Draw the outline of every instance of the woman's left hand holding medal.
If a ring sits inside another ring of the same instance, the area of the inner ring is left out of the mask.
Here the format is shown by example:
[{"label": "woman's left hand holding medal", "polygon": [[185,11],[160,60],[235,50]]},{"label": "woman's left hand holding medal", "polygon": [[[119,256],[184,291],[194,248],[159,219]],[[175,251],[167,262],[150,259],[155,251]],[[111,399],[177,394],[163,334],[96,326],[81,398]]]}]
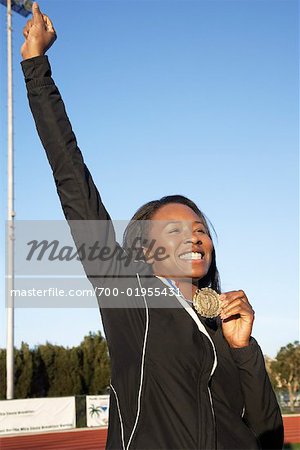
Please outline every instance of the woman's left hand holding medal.
[{"label": "woman's left hand holding medal", "polygon": [[222,328],[223,334],[230,347],[237,348],[248,346],[252,330],[254,319],[254,311],[252,308],[244,291],[241,290],[237,291],[233,291],[221,294],[220,296],[221,306],[221,311],[220,316],[222,320]]}]

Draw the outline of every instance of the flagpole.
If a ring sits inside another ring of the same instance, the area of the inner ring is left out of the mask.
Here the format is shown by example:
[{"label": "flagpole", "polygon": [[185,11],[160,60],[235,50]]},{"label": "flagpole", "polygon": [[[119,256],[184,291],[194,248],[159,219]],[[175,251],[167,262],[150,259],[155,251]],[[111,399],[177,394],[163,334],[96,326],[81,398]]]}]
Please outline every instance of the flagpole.
[{"label": "flagpole", "polygon": [[7,110],[8,120],[8,135],[7,139],[8,145],[7,170],[7,225],[6,240],[7,244],[6,287],[7,330],[6,372],[6,378],[7,386],[6,395],[7,399],[14,399],[14,240],[15,238],[14,233],[15,229],[14,222],[15,213],[14,208],[14,165],[13,142],[13,111],[12,56],[12,10],[24,17],[26,17],[32,13],[32,0],[0,0],[0,4],[3,4],[7,9],[7,50],[8,106]]},{"label": "flagpole", "polygon": [[14,297],[13,293],[14,285],[14,218],[15,214],[14,209],[14,166],[13,143],[13,98],[12,75],[12,15],[11,0],[7,0],[7,60],[8,82],[8,149],[7,172],[8,181],[7,182],[7,217],[8,221],[7,226],[7,277],[6,284],[7,294],[6,298],[7,304],[7,348],[6,361],[7,383],[7,388],[6,399],[14,399]]}]

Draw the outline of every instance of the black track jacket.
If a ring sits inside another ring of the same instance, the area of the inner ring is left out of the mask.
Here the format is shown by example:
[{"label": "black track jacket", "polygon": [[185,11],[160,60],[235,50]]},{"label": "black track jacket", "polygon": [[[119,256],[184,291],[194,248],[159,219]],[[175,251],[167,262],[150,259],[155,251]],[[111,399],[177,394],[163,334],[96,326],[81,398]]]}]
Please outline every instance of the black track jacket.
[{"label": "black track jacket", "polygon": [[[98,299],[111,359],[111,387],[107,449],[121,450],[166,450],[217,449],[221,450],[262,449],[281,449],[283,444],[283,431],[281,414],[265,368],[262,352],[255,339],[251,338],[249,347],[231,349],[223,337],[220,320],[204,320],[184,299],[174,295],[166,281],[152,275],[149,264],[133,261],[127,264],[120,258],[114,256],[108,261],[83,261],[85,271],[93,286],[107,286],[119,289],[120,295]],[[51,77],[51,69],[46,55],[25,60],[21,63],[25,78],[30,106],[39,135],[51,166],[64,214],[70,225],[72,234],[77,246],[87,239],[91,242],[97,240],[126,255],[124,250],[116,243],[113,226],[80,152],[60,94]],[[144,295],[129,295],[128,288],[141,293],[144,287]],[[154,289],[159,296],[152,295]]]}]

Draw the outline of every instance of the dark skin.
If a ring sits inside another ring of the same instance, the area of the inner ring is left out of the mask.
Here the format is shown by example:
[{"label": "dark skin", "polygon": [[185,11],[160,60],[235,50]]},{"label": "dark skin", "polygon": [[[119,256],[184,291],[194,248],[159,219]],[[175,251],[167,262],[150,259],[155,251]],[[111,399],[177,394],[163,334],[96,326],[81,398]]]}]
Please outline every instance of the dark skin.
[{"label": "dark skin", "polygon": [[27,21],[25,26],[23,29],[23,33],[25,40],[21,48],[21,53],[23,60],[38,56],[44,55],[47,50],[52,46],[57,37],[52,23],[48,16],[41,13],[38,4],[34,1],[32,8],[32,18]]},{"label": "dark skin", "polygon": [[[197,287],[197,281],[206,275],[211,264],[213,244],[201,220],[193,210],[187,206],[173,203],[162,207],[153,215],[149,233],[150,240],[154,239],[156,243],[152,250],[154,253],[156,248],[161,246],[165,248],[169,257],[162,261],[152,261],[154,274],[174,279],[178,287],[186,299],[192,299]],[[220,297],[222,304],[222,310],[221,314],[223,335],[231,347],[236,348],[248,346],[254,320],[254,312],[244,291],[238,290],[224,293]],[[44,55],[57,38],[53,25],[48,16],[42,14],[36,1],[32,9],[33,15],[32,19],[28,20],[23,30],[25,41],[21,48],[21,53],[24,60],[34,57]]]},{"label": "dark skin", "polygon": [[[173,203],[161,207],[152,217],[149,235],[150,239],[155,239],[154,253],[156,247],[163,246],[170,257],[162,261],[151,261],[154,273],[159,276],[173,279],[185,298],[192,299],[197,287],[197,282],[207,274],[212,260],[213,243],[201,219],[192,209],[185,205]],[[222,308],[221,314],[223,334],[230,346],[238,348],[249,345],[249,341],[252,330],[254,318],[254,312],[243,290],[239,290],[221,294]],[[201,258],[196,256],[201,252]],[[185,253],[187,257],[181,259]]]}]

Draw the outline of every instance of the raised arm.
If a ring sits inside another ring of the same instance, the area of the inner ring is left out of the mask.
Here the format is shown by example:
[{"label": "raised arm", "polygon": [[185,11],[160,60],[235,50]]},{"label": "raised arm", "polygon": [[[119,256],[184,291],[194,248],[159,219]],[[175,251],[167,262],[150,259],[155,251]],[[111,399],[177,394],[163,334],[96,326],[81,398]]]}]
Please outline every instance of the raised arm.
[{"label": "raised arm", "polygon": [[[85,246],[85,250],[94,246],[98,248],[94,255],[98,254],[101,248],[106,247],[114,256],[123,251],[116,242],[113,226],[88,169],[85,164],[74,134],[59,91],[51,76],[51,70],[48,58],[45,53],[56,39],[56,34],[50,19],[40,12],[38,5],[34,2],[33,9],[33,18],[27,22],[23,32],[25,41],[21,49],[23,60],[21,64],[25,78],[30,106],[35,122],[37,130],[45,150],[52,169],[58,193],[65,216],[69,223],[77,247]],[[105,262],[99,258],[82,258],[82,262],[86,272],[89,277],[113,275],[117,274],[116,258],[106,258]]]},{"label": "raised arm", "polygon": [[45,149],[52,170],[64,213],[68,220],[105,220],[110,218],[102,203],[89,171],[85,165],[68,117],[59,91],[51,77],[51,68],[47,56],[43,56],[47,49],[52,45],[56,38],[56,34],[49,18],[40,12],[38,5],[34,2],[33,9],[33,19],[28,21],[24,29],[25,41],[21,50],[23,60],[21,64],[24,73],[30,106],[40,138]]}]

